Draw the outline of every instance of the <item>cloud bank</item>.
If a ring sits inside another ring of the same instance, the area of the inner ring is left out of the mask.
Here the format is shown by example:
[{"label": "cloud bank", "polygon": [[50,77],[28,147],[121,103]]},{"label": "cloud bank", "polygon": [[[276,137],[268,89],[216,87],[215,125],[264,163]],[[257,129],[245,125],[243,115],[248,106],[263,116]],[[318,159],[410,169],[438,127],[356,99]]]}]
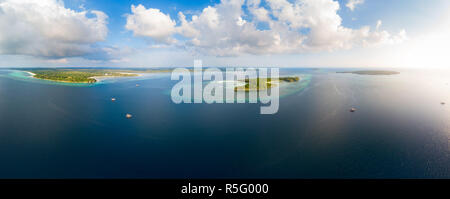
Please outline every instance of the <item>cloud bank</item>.
[{"label": "cloud bank", "polygon": [[[204,8],[198,15],[192,15],[189,20],[182,11],[178,13],[178,23],[168,15],[157,9],[145,7],[141,5],[131,7],[131,13],[127,17],[126,29],[133,32],[137,36],[149,38],[158,43],[169,44],[206,55],[223,56],[237,56],[243,54],[273,54],[330,51],[341,49],[348,49],[358,46],[370,46],[402,42],[406,38],[405,30],[395,35],[381,29],[381,21],[373,31],[368,25],[358,29],[345,28],[342,24],[342,19],[336,12],[341,8],[338,2],[331,0],[297,0],[293,2],[285,0],[222,0],[221,3]],[[353,8],[360,1],[351,1]],[[182,39],[176,40],[175,35],[181,35]]]},{"label": "cloud bank", "polygon": [[105,40],[108,32],[107,23],[108,16],[104,13],[96,10],[88,11],[77,11],[65,8],[63,2],[59,0],[0,0],[0,54],[12,54],[29,55],[39,57],[52,58],[56,59],[65,57],[82,56],[88,54],[101,52],[103,49],[97,48],[92,44]]},{"label": "cloud bank", "polygon": [[154,8],[147,9],[141,5],[136,6],[132,5],[131,9],[133,14],[127,17],[127,22],[125,28],[133,31],[134,35],[135,36],[150,37],[154,39],[159,42],[166,43],[171,43],[175,41],[169,36],[175,32],[175,28],[176,22],[171,19],[170,16],[164,14],[158,9],[152,9]]}]

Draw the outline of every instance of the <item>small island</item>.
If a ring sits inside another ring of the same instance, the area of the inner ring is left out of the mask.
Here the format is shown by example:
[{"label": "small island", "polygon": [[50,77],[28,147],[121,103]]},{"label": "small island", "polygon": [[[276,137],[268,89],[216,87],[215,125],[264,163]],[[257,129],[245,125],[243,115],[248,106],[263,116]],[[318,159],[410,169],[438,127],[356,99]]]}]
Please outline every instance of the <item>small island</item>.
[{"label": "small island", "polygon": [[128,71],[123,71],[92,69],[36,69],[32,70],[28,70],[28,72],[35,78],[53,81],[63,82],[70,83],[94,83],[98,81],[96,78],[99,77],[127,77],[140,76],[136,73],[132,73]]},{"label": "small island", "polygon": [[60,82],[71,83],[89,83],[89,84],[98,82],[101,78],[129,77],[133,77],[138,76],[145,73],[167,73],[173,71],[170,69],[157,69],[135,70],[107,69],[31,69],[25,71],[35,78],[40,79]]},{"label": "small island", "polygon": [[251,79],[239,80],[245,82],[245,85],[235,87],[234,90],[235,92],[242,91],[246,92],[255,91],[267,90],[268,89],[279,85],[279,83],[284,82],[290,83],[295,82],[297,82],[301,79],[298,77],[282,77],[278,78],[261,78]]},{"label": "small island", "polygon": [[339,73],[348,73],[362,75],[396,75],[401,73],[399,72],[394,71],[380,70],[362,70],[360,71],[352,71],[336,72]]}]

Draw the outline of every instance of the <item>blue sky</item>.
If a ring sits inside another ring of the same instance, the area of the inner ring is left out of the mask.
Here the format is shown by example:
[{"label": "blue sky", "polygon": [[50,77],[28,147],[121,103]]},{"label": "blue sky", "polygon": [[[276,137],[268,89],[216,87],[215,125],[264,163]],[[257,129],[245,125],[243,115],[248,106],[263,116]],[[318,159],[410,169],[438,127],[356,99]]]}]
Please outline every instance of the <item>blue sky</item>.
[{"label": "blue sky", "polygon": [[[194,1],[174,0],[138,0],[134,1],[82,0],[44,0],[40,1],[26,0],[0,0],[0,67],[30,67],[85,66],[131,67],[158,67],[191,66],[194,59],[203,59],[205,64],[211,66],[267,66],[292,67],[419,67],[432,58],[434,66],[444,67],[448,64],[442,51],[448,50],[449,39],[445,36],[449,31],[450,2],[445,0],[422,1],[418,0],[313,0],[255,0],[228,0],[222,1],[204,0]],[[185,17],[185,22],[180,18],[180,11]]]}]

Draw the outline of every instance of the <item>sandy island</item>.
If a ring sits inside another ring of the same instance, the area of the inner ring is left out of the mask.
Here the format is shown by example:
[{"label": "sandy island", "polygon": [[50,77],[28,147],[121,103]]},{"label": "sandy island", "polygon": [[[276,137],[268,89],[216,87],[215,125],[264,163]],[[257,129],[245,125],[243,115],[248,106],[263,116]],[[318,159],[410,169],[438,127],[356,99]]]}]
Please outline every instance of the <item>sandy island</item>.
[{"label": "sandy island", "polygon": [[[140,73],[133,73],[123,72],[119,72],[119,74],[128,75],[134,75],[132,76],[112,76],[108,75],[100,76],[96,76],[88,77],[96,80],[96,82],[100,82],[106,79],[113,78],[133,77],[135,77],[143,76],[144,75]],[[23,71],[30,75],[30,77],[38,79],[51,81],[67,83],[78,83],[76,82],[67,81],[59,80],[55,80],[39,78],[35,77],[36,75],[35,73],[28,71]]]}]

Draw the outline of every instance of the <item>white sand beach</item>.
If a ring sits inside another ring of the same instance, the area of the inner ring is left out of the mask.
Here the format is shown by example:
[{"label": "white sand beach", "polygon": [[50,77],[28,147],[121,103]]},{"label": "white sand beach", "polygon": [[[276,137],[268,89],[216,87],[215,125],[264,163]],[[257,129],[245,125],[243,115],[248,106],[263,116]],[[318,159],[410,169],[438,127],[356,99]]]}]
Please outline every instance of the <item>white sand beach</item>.
[{"label": "white sand beach", "polygon": [[24,71],[27,73],[31,76],[34,77],[36,74],[28,71]]}]

